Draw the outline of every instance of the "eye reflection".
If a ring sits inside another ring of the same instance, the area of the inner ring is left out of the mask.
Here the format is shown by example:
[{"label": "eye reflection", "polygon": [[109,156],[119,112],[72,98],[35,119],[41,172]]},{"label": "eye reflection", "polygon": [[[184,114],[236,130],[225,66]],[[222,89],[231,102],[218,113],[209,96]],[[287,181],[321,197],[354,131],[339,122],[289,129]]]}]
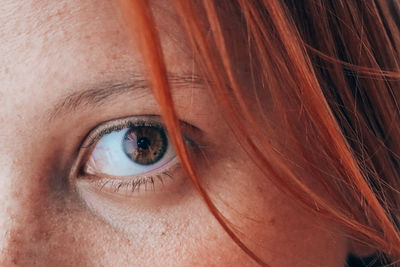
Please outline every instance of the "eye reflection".
[{"label": "eye reflection", "polygon": [[163,157],[167,149],[168,145],[168,141],[165,133],[163,129],[157,127],[145,126],[135,126],[127,131],[123,139],[123,148],[125,153],[130,159],[136,163],[144,165],[150,165],[155,163]]}]

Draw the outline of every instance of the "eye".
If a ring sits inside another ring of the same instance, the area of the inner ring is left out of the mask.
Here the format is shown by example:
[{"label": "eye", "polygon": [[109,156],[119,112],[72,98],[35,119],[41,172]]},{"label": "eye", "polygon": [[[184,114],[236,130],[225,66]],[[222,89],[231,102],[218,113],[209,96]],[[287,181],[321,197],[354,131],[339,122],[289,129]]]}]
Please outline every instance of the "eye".
[{"label": "eye", "polygon": [[154,172],[164,167],[169,163],[176,158],[176,154],[170,142],[164,127],[158,123],[153,121],[137,121],[127,123],[126,127],[119,129],[121,126],[115,129],[108,129],[109,133],[104,134],[97,142],[91,154],[88,159],[86,167],[84,169],[87,174],[92,175],[104,175],[118,177],[144,175]]},{"label": "eye", "polygon": [[[179,162],[177,156],[159,116],[147,115],[118,119],[102,123],[91,132],[81,147],[77,177],[79,185],[89,185],[102,192],[115,193],[121,189],[123,195],[144,189],[144,191],[159,189],[163,188],[163,193],[179,185],[178,180],[174,180],[174,175],[178,173]],[[202,140],[202,131],[190,124],[181,121],[181,128],[190,152],[197,152],[198,145],[196,140]]]}]

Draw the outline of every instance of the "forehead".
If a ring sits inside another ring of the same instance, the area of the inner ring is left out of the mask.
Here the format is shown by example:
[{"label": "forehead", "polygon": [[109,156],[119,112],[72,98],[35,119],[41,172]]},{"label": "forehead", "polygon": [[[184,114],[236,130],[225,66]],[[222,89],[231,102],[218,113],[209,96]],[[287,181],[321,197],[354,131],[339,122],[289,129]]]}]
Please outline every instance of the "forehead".
[{"label": "forehead", "polygon": [[[112,116],[121,116],[113,113],[111,103],[106,108],[107,112],[96,110],[96,118],[87,119],[88,113],[76,112],[64,120],[49,122],[50,113],[57,104],[71,94],[78,93],[86,88],[93,88],[94,84],[126,80],[133,76],[142,75],[141,55],[135,45],[135,41],[125,28],[121,13],[115,1],[93,0],[44,1],[34,0],[4,0],[0,6],[0,78],[0,148],[13,154],[24,153],[15,148],[36,144],[38,146],[50,137],[52,138],[61,131],[58,125],[63,125],[68,128],[83,124],[80,118],[85,118],[85,128],[76,133],[82,135],[101,120],[112,119]],[[160,5],[155,5],[154,11],[160,26],[160,33],[168,67],[171,72],[178,73],[192,71],[193,63],[184,45],[176,18],[166,1],[160,1]],[[130,110],[125,107],[124,116]]]},{"label": "forehead", "polygon": [[[23,104],[25,109],[34,104],[37,98],[42,102],[52,102],[54,98],[78,87],[79,84],[89,84],[100,79],[123,79],[133,73],[140,72],[141,59],[135,44],[125,27],[117,1],[100,1],[94,0],[80,1],[76,0],[60,1],[23,1],[8,0],[2,1],[0,21],[0,84],[1,102],[11,99],[16,99]],[[185,53],[182,44],[182,39],[177,30],[177,20],[166,0],[155,5],[155,13],[158,18],[163,18],[160,24],[160,31],[167,58],[171,69],[179,69],[184,68],[185,60],[176,61],[171,59],[176,58],[183,59]],[[16,110],[10,106],[7,110]]]},{"label": "forehead", "polygon": [[117,14],[113,5],[108,1],[6,1],[7,3],[2,5],[2,15],[0,19],[0,30],[1,34],[7,42],[2,42],[1,47],[14,56],[18,55],[18,58],[13,57],[13,62],[18,63],[17,59],[29,59],[33,57],[46,56],[58,50],[59,56],[64,52],[69,52],[65,50],[60,50],[60,46],[64,47],[68,46],[77,50],[71,52],[80,52],[78,48],[82,49],[91,44],[95,39],[105,41],[106,39],[113,40],[120,35]]},{"label": "forehead", "polygon": [[88,75],[90,80],[95,73],[110,69],[111,65],[103,66],[113,57],[127,53],[121,53],[124,48],[122,40],[124,36],[112,6],[109,1],[5,1],[8,3],[2,5],[2,15],[0,19],[0,32],[3,40],[0,45],[0,65],[4,68],[3,72],[7,75],[8,86],[2,86],[2,89],[13,87],[18,84],[19,90],[13,90],[14,94],[27,90],[34,90],[39,93],[39,88],[45,88],[52,87],[55,91],[57,83],[62,83],[64,87],[68,87],[69,83],[81,78],[76,73]]},{"label": "forehead", "polygon": [[[40,52],[52,53],[54,49],[58,50],[54,44],[78,48],[89,48],[92,52],[92,49],[101,48],[101,44],[108,45],[118,48],[127,43],[126,31],[124,30],[121,12],[118,1],[89,0],[85,1],[72,0],[64,1],[44,1],[32,0],[20,1],[4,0],[0,8],[1,15],[0,20],[0,33],[3,40],[8,40],[5,42],[1,42],[1,49],[12,49],[3,51],[12,52],[22,48],[25,52],[21,57],[29,55],[33,50],[42,50],[37,53],[38,57]],[[171,40],[179,38],[179,33],[175,11],[169,3],[169,1],[152,1],[152,5],[161,34],[165,38],[167,34]],[[81,52],[79,49],[73,52]],[[95,44],[95,46],[89,46]]]}]

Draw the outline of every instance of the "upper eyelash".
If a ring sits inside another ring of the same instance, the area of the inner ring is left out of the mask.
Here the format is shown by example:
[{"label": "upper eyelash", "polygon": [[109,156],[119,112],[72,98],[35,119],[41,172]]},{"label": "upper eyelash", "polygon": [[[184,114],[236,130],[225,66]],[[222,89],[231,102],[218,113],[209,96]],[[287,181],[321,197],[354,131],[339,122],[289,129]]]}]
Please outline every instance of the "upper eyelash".
[{"label": "upper eyelash", "polygon": [[[107,134],[127,128],[141,126],[155,126],[161,128],[168,134],[166,127],[162,123],[157,121],[159,117],[155,115],[139,115],[144,118],[138,118],[130,117],[113,120],[102,123],[95,128],[91,131],[89,133],[80,148],[90,148],[94,144],[102,137]],[[197,140],[195,141],[187,134],[183,133],[183,136],[187,142],[191,147],[206,147],[207,145],[198,143]],[[188,123],[182,122],[183,124],[201,132],[201,130],[194,126]],[[150,121],[145,121],[144,117],[154,118]],[[123,123],[118,123],[119,120]],[[112,123],[114,125],[108,125]]]},{"label": "upper eyelash", "polygon": [[110,123],[115,122],[113,121],[103,123],[90,132],[86,139],[85,144],[80,147],[84,148],[88,148],[92,146],[94,144],[102,137],[115,131],[118,131],[127,128],[142,126],[153,126],[161,128],[166,132],[167,132],[164,126],[160,123],[153,121],[146,121],[143,119],[139,119],[135,122],[132,122],[133,118],[127,118],[125,119],[120,119],[124,122],[123,123],[107,126]]}]

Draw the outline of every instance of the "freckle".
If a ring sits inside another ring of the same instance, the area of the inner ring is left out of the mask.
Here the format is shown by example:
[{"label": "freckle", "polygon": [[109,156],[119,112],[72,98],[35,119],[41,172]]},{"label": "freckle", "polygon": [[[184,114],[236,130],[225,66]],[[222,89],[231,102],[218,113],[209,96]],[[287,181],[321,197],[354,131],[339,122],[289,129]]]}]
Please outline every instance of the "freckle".
[{"label": "freckle", "polygon": [[274,225],[276,224],[276,220],[273,218],[269,220],[268,223],[273,226]]},{"label": "freckle", "polygon": [[161,236],[165,236],[166,234],[167,233],[163,232],[162,231]]}]

